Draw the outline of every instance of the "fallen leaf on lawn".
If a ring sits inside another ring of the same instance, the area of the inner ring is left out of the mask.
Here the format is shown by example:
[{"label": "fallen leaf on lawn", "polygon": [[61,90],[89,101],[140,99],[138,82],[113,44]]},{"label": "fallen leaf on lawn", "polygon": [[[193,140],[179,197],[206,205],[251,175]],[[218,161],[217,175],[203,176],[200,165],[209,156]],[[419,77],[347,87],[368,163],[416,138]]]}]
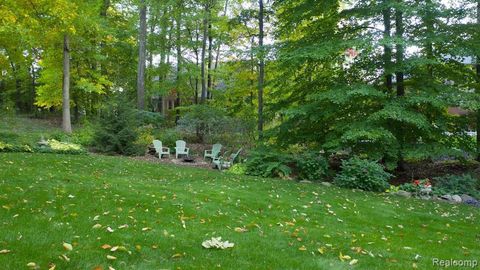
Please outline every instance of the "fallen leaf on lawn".
[{"label": "fallen leaf on lawn", "polygon": [[114,270],[116,269],[110,266],[109,267],[108,269],[110,270]]},{"label": "fallen leaf on lawn", "polygon": [[108,226],[106,230],[111,233],[115,231],[111,228],[109,227]]},{"label": "fallen leaf on lawn", "polygon": [[71,244],[64,242],[63,245],[64,249],[68,251],[72,251],[73,250],[73,246]]},{"label": "fallen leaf on lawn", "polygon": [[234,229],[235,232],[244,233],[242,232],[247,232],[248,230],[246,228],[236,227]]},{"label": "fallen leaf on lawn", "polygon": [[112,260],[116,260],[117,258],[115,256],[107,255],[107,257],[106,255],[107,259]]},{"label": "fallen leaf on lawn", "polygon": [[91,227],[94,229],[98,229],[102,227],[102,225],[100,224],[96,224]]},{"label": "fallen leaf on lawn", "polygon": [[118,229],[128,228],[130,226],[127,224],[126,224],[119,226]]},{"label": "fallen leaf on lawn", "polygon": [[320,247],[322,248],[318,248],[317,250],[320,254],[324,254],[325,252],[325,247]]},{"label": "fallen leaf on lawn", "polygon": [[339,258],[342,262],[346,260],[350,260],[351,258],[351,257],[347,255],[343,255],[340,251],[339,256]]},{"label": "fallen leaf on lawn", "polygon": [[115,246],[111,248],[110,251],[114,252],[115,251],[118,249],[118,246]]},{"label": "fallen leaf on lawn", "polygon": [[12,252],[10,250],[4,249],[2,250],[0,250],[0,254],[6,254]]},{"label": "fallen leaf on lawn", "polygon": [[60,256],[59,257],[67,262],[71,261],[69,260],[71,259],[64,254],[63,254]]},{"label": "fallen leaf on lawn", "polygon": [[56,269],[56,265],[55,264],[51,264],[51,266],[50,264],[48,270],[55,270]]},{"label": "fallen leaf on lawn", "polygon": [[358,260],[356,259],[354,259],[350,261],[349,265],[354,265],[358,263]]},{"label": "fallen leaf on lawn", "polygon": [[301,251],[305,251],[308,249],[303,245],[298,249]]},{"label": "fallen leaf on lawn", "polygon": [[27,265],[27,267],[34,268],[38,267],[37,266],[36,263],[32,262],[29,262]]},{"label": "fallen leaf on lawn", "polygon": [[173,255],[172,254],[172,258],[181,258],[183,255],[181,253],[177,253]]},{"label": "fallen leaf on lawn", "polygon": [[103,270],[103,267],[101,266],[97,266],[92,270]]},{"label": "fallen leaf on lawn", "polygon": [[100,247],[103,249],[109,249],[112,247],[108,244],[105,244]]},{"label": "fallen leaf on lawn", "polygon": [[99,220],[99,217],[101,216],[97,215],[92,219],[95,221]]},{"label": "fallen leaf on lawn", "polygon": [[149,227],[145,227],[141,229],[143,230],[141,231],[147,231],[153,229]]}]

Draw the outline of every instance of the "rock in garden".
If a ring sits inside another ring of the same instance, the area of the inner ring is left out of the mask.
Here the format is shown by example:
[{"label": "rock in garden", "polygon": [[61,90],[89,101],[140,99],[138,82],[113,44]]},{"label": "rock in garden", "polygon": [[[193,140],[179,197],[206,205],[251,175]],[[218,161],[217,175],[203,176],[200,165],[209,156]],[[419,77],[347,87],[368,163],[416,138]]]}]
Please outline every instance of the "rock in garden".
[{"label": "rock in garden", "polygon": [[306,184],[311,183],[313,183],[311,181],[307,180],[301,180],[300,183],[308,183]]},{"label": "rock in garden", "polygon": [[448,194],[444,195],[443,194],[440,198],[440,199],[448,201],[452,201],[452,196]]},{"label": "rock in garden", "polygon": [[469,201],[476,201],[476,199],[471,196],[467,195],[468,194],[464,194],[460,196],[462,200],[462,202]]},{"label": "rock in garden", "polygon": [[451,196],[453,202],[457,203],[461,203],[462,202],[462,198],[458,195],[455,195]]},{"label": "rock in garden", "polygon": [[406,191],[400,190],[394,193],[394,194],[399,196],[406,197],[411,197],[412,195],[411,193]]},{"label": "rock in garden", "polygon": [[323,182],[321,183],[323,186],[330,187],[333,185],[331,183],[327,182]]}]

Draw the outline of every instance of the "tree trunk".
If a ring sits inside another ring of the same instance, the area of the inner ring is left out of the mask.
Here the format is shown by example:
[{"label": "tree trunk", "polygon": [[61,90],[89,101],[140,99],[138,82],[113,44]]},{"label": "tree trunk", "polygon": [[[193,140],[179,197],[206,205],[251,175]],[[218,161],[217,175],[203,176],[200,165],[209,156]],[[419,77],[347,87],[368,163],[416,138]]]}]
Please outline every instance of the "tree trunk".
[{"label": "tree trunk", "polygon": [[139,54],[138,61],[137,84],[137,106],[139,110],[145,110],[145,86],[146,52],[146,33],[147,29],[146,22],[146,9],[145,0],[141,0],[140,7],[140,18],[139,41]]},{"label": "tree trunk", "polygon": [[403,13],[401,9],[403,7],[397,7],[395,14],[396,34],[397,41],[396,46],[396,70],[397,92],[397,96],[405,96],[404,81],[403,65],[404,59],[404,53],[403,38],[404,30],[403,17]]},{"label": "tree trunk", "polygon": [[[208,99],[212,99],[212,64],[213,58],[212,49],[213,43],[212,30],[212,26],[211,21],[209,21],[208,32],[208,68],[207,97]],[[211,15],[209,10],[209,12],[209,18]]]},{"label": "tree trunk", "polygon": [[[386,87],[389,94],[393,90],[392,69],[392,49],[390,44],[384,44],[384,63],[385,81]],[[383,36],[386,43],[391,37],[391,7],[387,5],[383,11],[384,30],[384,34]],[[387,0],[383,3],[389,4],[389,0]]]},{"label": "tree trunk", "polygon": [[[477,113],[477,157],[477,161],[480,161],[480,110],[478,110]],[[479,95],[480,93],[480,55],[476,55],[476,69],[477,91]],[[478,30],[480,27],[480,0],[477,0],[477,28]]]},{"label": "tree trunk", "polygon": [[209,10],[209,6],[208,1],[205,5],[204,15],[203,22],[203,38],[202,42],[201,63],[201,83],[202,87],[201,98],[201,104],[205,103],[207,96],[206,73],[205,66],[205,61],[206,49],[208,30],[208,25],[209,17],[208,19]]},{"label": "tree trunk", "polygon": [[[434,36],[434,21],[432,9],[433,9],[433,5],[432,0],[426,0],[425,5],[426,3],[426,8],[424,21],[426,28],[426,40],[425,44],[426,56],[428,60],[432,61],[434,57],[433,52],[433,44],[431,40]],[[429,77],[430,81],[432,81],[433,77],[433,65],[429,63],[428,65],[427,63],[427,73]]]},{"label": "tree trunk", "polygon": [[264,72],[265,65],[265,61],[264,59],[265,55],[265,51],[263,46],[264,32],[264,5],[263,0],[259,0],[259,50],[260,48],[259,57],[259,69],[258,92],[258,126],[259,138],[262,139],[263,137],[263,127],[264,123],[263,114],[263,100],[264,82],[265,70]]},{"label": "tree trunk", "polygon": [[[175,107],[180,107],[180,89],[181,83],[180,81],[181,77],[180,73],[181,73],[182,58],[181,49],[181,9],[183,5],[182,1],[180,0],[177,7],[178,8],[177,12],[176,21],[176,45],[177,57],[176,55],[177,61],[176,90],[176,96]],[[177,108],[176,111],[176,115],[175,122],[177,125],[179,118],[180,120],[180,110]]]},{"label": "tree trunk", "polygon": [[69,95],[70,79],[70,50],[69,37],[66,33],[64,36],[63,57],[63,83],[62,92],[63,96],[62,103],[62,127],[64,132],[68,133],[72,132],[71,122],[70,109],[70,99]]}]

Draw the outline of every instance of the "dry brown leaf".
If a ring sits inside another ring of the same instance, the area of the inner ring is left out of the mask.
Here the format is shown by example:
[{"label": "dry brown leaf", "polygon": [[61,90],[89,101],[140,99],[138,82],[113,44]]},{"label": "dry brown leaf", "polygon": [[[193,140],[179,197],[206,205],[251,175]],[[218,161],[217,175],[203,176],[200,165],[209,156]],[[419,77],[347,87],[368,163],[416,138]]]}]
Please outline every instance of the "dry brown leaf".
[{"label": "dry brown leaf", "polygon": [[109,249],[112,247],[108,244],[105,244],[100,247],[103,249]]}]

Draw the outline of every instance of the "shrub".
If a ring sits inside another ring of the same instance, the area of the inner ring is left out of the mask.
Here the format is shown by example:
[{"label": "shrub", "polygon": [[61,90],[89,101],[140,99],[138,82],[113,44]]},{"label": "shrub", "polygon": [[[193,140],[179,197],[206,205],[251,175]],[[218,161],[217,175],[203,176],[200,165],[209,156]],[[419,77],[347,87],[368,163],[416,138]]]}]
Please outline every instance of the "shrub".
[{"label": "shrub", "polygon": [[234,118],[227,116],[225,111],[217,108],[205,105],[193,105],[183,109],[185,112],[178,122],[178,129],[184,133],[189,134],[195,134],[197,142],[203,142],[212,137],[215,137],[221,134],[230,133],[230,134],[239,133],[245,134],[249,133],[249,126],[240,119]]},{"label": "shrub", "polygon": [[139,148],[139,152],[141,151],[145,152],[147,150],[148,146],[152,144],[152,143],[155,138],[153,135],[153,128],[152,124],[147,126],[143,126],[137,129],[138,137],[136,141],[135,140],[135,145]]},{"label": "shrub", "polygon": [[447,194],[455,194],[457,195],[466,194],[480,199],[479,183],[477,179],[473,177],[469,174],[464,174],[462,175],[448,175],[440,177],[434,178],[435,182],[434,181],[434,186],[436,191],[435,193],[440,195]]},{"label": "shrub", "polygon": [[79,144],[83,146],[92,146],[95,132],[95,126],[88,122],[85,122],[80,129],[75,130],[73,134],[71,136],[71,141],[74,143]]},{"label": "shrub", "polygon": [[382,166],[376,162],[362,159],[355,157],[348,160],[343,160],[341,167],[341,171],[334,179],[334,184],[341,187],[350,188],[354,188],[369,191],[383,192],[389,187],[388,182],[389,179],[392,175],[386,172]]},{"label": "shrub", "polygon": [[[180,132],[175,129],[164,129],[154,135],[155,139],[162,141],[163,148],[164,147],[168,147],[172,148],[175,147],[175,143],[177,140],[184,139],[184,138]],[[187,142],[191,142],[189,141],[187,140]]]},{"label": "shrub", "polygon": [[272,177],[288,177],[292,172],[291,166],[294,162],[292,156],[275,149],[267,148],[260,148],[256,150],[251,152],[245,163],[246,169],[246,174],[255,176]]},{"label": "shrub", "polygon": [[47,153],[52,153],[71,154],[82,154],[86,153],[85,149],[83,149],[80,145],[72,143],[58,141],[54,139],[51,139],[47,141],[47,145],[43,147],[34,147],[34,151],[36,152]]},{"label": "shrub", "polygon": [[94,133],[93,144],[96,150],[107,153],[116,153],[126,155],[136,155],[141,153],[141,149],[135,143],[138,137],[137,128],[139,125],[137,118],[135,116],[135,111],[132,105],[127,101],[117,98],[107,104],[100,113]]},{"label": "shrub", "polygon": [[165,119],[163,115],[162,114],[157,112],[141,111],[137,110],[136,113],[136,117],[139,124],[143,126],[151,126],[154,128],[159,128],[165,123]]},{"label": "shrub", "polygon": [[306,152],[296,157],[296,165],[298,172],[298,176],[300,179],[313,180],[313,181],[322,179],[328,175],[328,169],[329,167],[328,160],[324,157],[315,152]]},{"label": "shrub", "polygon": [[227,172],[232,174],[239,175],[245,175],[247,171],[247,168],[245,164],[241,163],[237,163],[237,164],[232,165],[228,170]]}]

